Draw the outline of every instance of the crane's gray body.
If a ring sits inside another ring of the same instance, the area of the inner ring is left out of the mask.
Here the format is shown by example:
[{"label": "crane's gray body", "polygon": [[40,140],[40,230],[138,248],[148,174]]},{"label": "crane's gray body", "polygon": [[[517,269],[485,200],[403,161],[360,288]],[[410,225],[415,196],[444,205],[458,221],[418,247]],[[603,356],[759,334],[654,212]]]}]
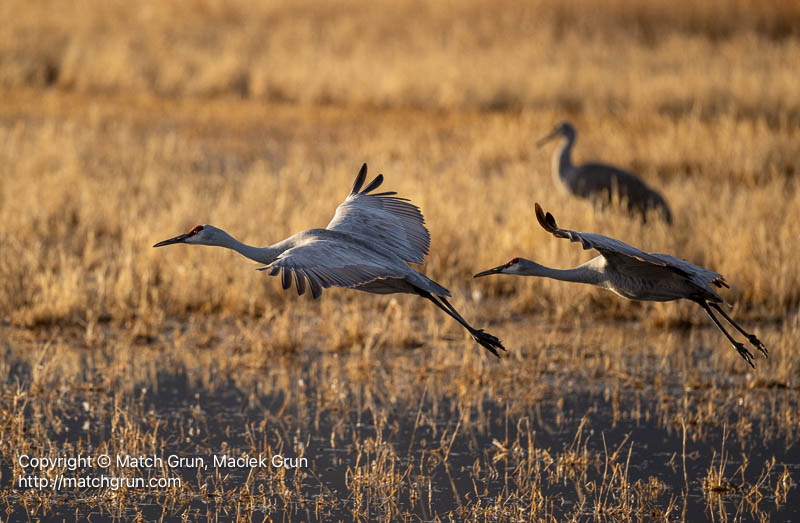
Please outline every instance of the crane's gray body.
[{"label": "crane's gray body", "polygon": [[288,290],[293,281],[300,295],[309,287],[314,298],[318,298],[326,287],[337,286],[377,294],[428,292],[439,297],[451,297],[447,289],[410,267],[407,263],[422,263],[430,245],[430,236],[419,208],[391,192],[369,194],[383,182],[383,175],[379,175],[362,190],[366,177],[366,165],[359,173],[349,195],[337,209],[333,218],[325,229],[309,229],[295,234],[273,245],[265,247],[253,247],[240,242],[222,230],[210,225],[203,225],[197,233],[181,237],[181,242],[225,247],[266,265],[259,270],[268,270],[271,276],[281,275],[283,287]]},{"label": "crane's gray body", "polygon": [[451,293],[444,287],[411,268],[407,263],[422,263],[430,247],[430,234],[424,224],[424,218],[420,210],[406,199],[395,196],[394,192],[369,194],[382,184],[383,176],[379,175],[362,190],[366,177],[366,168],[361,168],[349,195],[337,209],[335,215],[325,229],[311,229],[300,232],[273,246],[273,258],[265,262],[272,276],[281,272],[285,289],[293,276],[301,295],[304,287],[303,280],[308,279],[314,298],[321,294],[321,289],[336,286],[378,294],[429,292],[437,296],[451,297]]},{"label": "crane's gray body", "polygon": [[430,236],[419,208],[392,192],[371,193],[383,183],[382,173],[365,186],[367,167],[365,163],[359,172],[349,195],[337,209],[333,218],[325,229],[311,229],[300,232],[271,246],[255,247],[240,242],[222,230],[210,225],[198,225],[187,233],[155,244],[156,247],[180,243],[225,247],[266,265],[258,270],[267,270],[272,277],[280,275],[283,288],[288,290],[294,282],[299,295],[304,294],[308,286],[314,299],[320,297],[324,288],[335,286],[376,294],[406,293],[415,294],[427,299],[461,324],[477,342],[493,354],[499,357],[498,349],[505,350],[500,339],[467,323],[446,298],[452,295],[447,289],[411,268],[407,263],[422,263],[430,245]]},{"label": "crane's gray body", "polygon": [[558,238],[563,238],[581,244],[584,250],[596,249],[600,255],[577,267],[566,269],[554,269],[523,258],[514,258],[504,265],[478,273],[475,277],[499,274],[545,277],[562,281],[594,285],[611,291],[622,297],[633,300],[662,302],[683,299],[694,301],[705,311],[749,365],[754,366],[752,353],[741,343],[735,340],[714,315],[712,309],[716,310],[740,332],[745,335],[750,343],[764,355],[768,355],[767,348],[755,335],[747,332],[732,319],[718,304],[725,303],[714,288],[728,287],[727,283],[720,274],[667,254],[648,253],[618,240],[598,234],[572,231],[558,227],[553,216],[543,211],[537,202],[535,208],[537,220],[544,229]]},{"label": "crane's gray body", "polygon": [[633,173],[602,163],[589,163],[574,165],[571,158],[572,148],[578,135],[575,129],[569,122],[562,122],[553,132],[540,143],[558,136],[562,136],[562,141],[555,151],[552,160],[552,174],[557,186],[578,197],[606,203],[610,203],[616,198],[625,204],[630,212],[639,215],[645,220],[648,211],[656,210],[667,223],[672,223],[672,214],[666,201],[660,193],[649,186]]},{"label": "crane's gray body", "polygon": [[[283,280],[290,282],[293,278],[296,284],[304,278],[308,280],[315,298],[319,296],[323,287],[338,286],[376,294],[415,293],[421,289],[436,295],[450,297],[451,293],[444,287],[411,268],[397,252],[374,238],[370,241],[369,235],[332,229],[310,229],[298,233],[272,246],[276,249],[274,259],[269,261],[264,269],[275,275],[283,270]],[[298,292],[301,292],[302,283],[298,283]],[[383,230],[384,236],[391,233],[387,230]]]},{"label": "crane's gray body", "polygon": [[[664,302],[693,297],[719,303],[724,301],[705,281],[691,277],[684,271],[675,270],[676,265],[672,262],[668,265],[656,265],[624,256],[617,259],[611,254],[596,257],[583,265],[603,276],[594,284],[611,291],[620,296],[631,300]],[[659,257],[654,252],[650,256]]]},{"label": "crane's gray body", "polygon": [[667,254],[645,252],[621,241],[598,234],[580,232],[564,229],[556,228],[554,220],[551,229],[545,221],[543,226],[554,235],[580,243],[585,250],[594,249],[602,254],[574,269],[574,274],[583,274],[584,283],[589,283],[609,290],[627,299],[642,301],[655,301],[662,302],[680,299],[700,299],[723,304],[723,300],[711,286],[723,287],[727,285],[722,276],[715,272]]}]

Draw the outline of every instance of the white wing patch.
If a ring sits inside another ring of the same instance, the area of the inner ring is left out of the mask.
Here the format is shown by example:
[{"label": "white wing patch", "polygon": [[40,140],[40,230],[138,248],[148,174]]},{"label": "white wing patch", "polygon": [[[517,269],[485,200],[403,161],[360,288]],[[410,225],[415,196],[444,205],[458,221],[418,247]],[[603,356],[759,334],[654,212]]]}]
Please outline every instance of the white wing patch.
[{"label": "white wing patch", "polygon": [[394,196],[395,192],[368,194],[382,184],[384,176],[380,174],[362,190],[361,189],[366,179],[367,165],[364,164],[357,176],[351,192],[337,210],[327,229],[358,236],[371,242],[380,242],[381,246],[395,253],[406,262],[422,263],[430,245],[430,234],[424,224],[424,218],[419,208],[412,204],[407,199]]}]

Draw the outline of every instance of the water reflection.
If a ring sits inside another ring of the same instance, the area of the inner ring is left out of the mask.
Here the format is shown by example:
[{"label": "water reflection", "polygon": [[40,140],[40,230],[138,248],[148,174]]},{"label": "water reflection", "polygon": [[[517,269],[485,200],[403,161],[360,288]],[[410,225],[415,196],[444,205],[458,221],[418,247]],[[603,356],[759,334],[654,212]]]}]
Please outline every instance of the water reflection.
[{"label": "water reflection", "polygon": [[[614,519],[630,516],[694,520],[737,516],[800,519],[800,503],[794,502],[790,477],[798,477],[800,449],[756,413],[734,408],[734,414],[713,423],[702,411],[717,402],[721,413],[733,411],[718,398],[704,399],[702,391],[689,395],[677,387],[611,386],[545,379],[535,391],[501,386],[466,394],[432,374],[410,382],[398,392],[396,380],[377,381],[381,368],[364,369],[357,381],[344,368],[354,363],[342,356],[321,363],[313,358],[267,371],[256,369],[233,376],[213,377],[181,368],[159,372],[154,380],[137,384],[138,394],[118,395],[107,401],[105,391],[80,391],[62,412],[64,429],[57,439],[63,453],[75,452],[177,456],[186,460],[182,466],[134,471],[133,475],[180,477],[183,488],[174,492],[135,488],[116,509],[92,501],[97,489],[74,489],[60,493],[61,502],[27,510],[18,505],[9,515],[13,519],[30,514],[52,520],[79,514],[93,518],[142,516],[149,520],[189,513],[198,518],[287,513],[295,518],[318,519],[414,515],[426,520],[452,513],[455,517],[548,518],[593,515]],[[214,457],[263,459],[266,467],[219,466]],[[5,485],[14,474],[11,464],[2,464]],[[74,476],[105,472],[96,468],[75,472]],[[778,402],[787,391],[775,390],[771,401]],[[275,466],[276,455],[294,466]],[[127,473],[111,466],[106,473]],[[80,408],[89,402],[97,408]]]}]

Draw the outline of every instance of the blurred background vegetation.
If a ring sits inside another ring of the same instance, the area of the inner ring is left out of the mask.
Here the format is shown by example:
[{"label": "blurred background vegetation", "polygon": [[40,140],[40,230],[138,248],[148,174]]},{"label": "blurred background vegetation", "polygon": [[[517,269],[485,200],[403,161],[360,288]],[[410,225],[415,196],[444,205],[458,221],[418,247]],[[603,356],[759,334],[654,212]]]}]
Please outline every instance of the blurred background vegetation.
[{"label": "blurred background vegetation", "polygon": [[[460,305],[492,322],[531,312],[566,319],[587,312],[603,318],[653,317],[656,325],[704,320],[688,304],[638,305],[603,292],[534,279],[492,278],[473,283],[471,274],[519,255],[558,267],[586,260],[586,252],[550,238],[534,224],[533,201],[540,201],[566,227],[605,233],[651,251],[668,252],[722,272],[733,285],[728,295],[737,316],[778,322],[797,314],[800,301],[799,234],[800,103],[796,67],[800,49],[800,4],[712,0],[708,2],[628,1],[434,2],[146,2],[2,2],[0,36],[0,214],[7,231],[0,261],[0,309],[13,325],[82,325],[115,320],[135,323],[149,333],[165,319],[195,311],[261,318],[284,313],[289,304],[325,308],[279,291],[279,286],[232,253],[180,248],[154,251],[149,246],[199,223],[213,223],[252,245],[270,244],[300,229],[326,225],[363,160],[387,176],[386,187],[420,204],[433,234],[432,250],[423,271],[453,290]],[[674,227],[641,224],[612,209],[605,212],[561,194],[550,179],[550,148],[535,149],[534,141],[566,117],[578,127],[577,161],[600,159],[633,170],[666,195],[677,219]],[[370,309],[386,301],[337,290],[322,299]],[[398,300],[404,312],[436,315],[414,300]],[[486,298],[503,302],[486,308]]]}]

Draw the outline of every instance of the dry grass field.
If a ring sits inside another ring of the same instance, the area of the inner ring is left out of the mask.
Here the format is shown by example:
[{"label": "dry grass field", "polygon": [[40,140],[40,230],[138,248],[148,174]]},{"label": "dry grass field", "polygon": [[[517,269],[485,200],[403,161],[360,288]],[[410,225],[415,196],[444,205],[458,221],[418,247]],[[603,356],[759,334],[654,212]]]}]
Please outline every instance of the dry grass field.
[{"label": "dry grass field", "polygon": [[[0,274],[0,485],[7,518],[271,519],[678,520],[799,519],[800,424],[800,153],[800,3],[779,1],[765,6],[738,0],[685,1],[367,2],[25,2],[0,3]],[[224,250],[182,246],[152,249],[152,244],[208,222],[249,244],[269,245],[299,230],[327,225],[363,161],[392,189],[421,207],[432,235],[432,250],[420,270],[454,292],[453,303],[467,319],[502,338],[509,352],[496,361],[431,304],[409,295],[378,296],[331,288],[317,301],[286,291],[249,261]],[[497,277],[473,280],[472,274],[520,255],[557,268],[583,263],[590,254],[541,230],[532,210],[538,200],[564,227],[607,234],[650,251],[671,253],[726,275],[733,317],[758,334],[771,351],[750,370],[694,303],[631,303],[599,289],[533,278]],[[537,150],[534,143],[564,118],[578,127],[577,161],[600,159],[631,169],[664,194],[673,209],[674,225],[630,219],[620,208],[600,209],[560,192],[549,173],[553,144]],[[179,477],[180,488],[22,488],[20,476],[99,475],[100,469],[34,471],[20,467],[20,456],[102,455],[289,455],[309,458],[309,468],[111,468],[104,473],[125,477]]]}]

